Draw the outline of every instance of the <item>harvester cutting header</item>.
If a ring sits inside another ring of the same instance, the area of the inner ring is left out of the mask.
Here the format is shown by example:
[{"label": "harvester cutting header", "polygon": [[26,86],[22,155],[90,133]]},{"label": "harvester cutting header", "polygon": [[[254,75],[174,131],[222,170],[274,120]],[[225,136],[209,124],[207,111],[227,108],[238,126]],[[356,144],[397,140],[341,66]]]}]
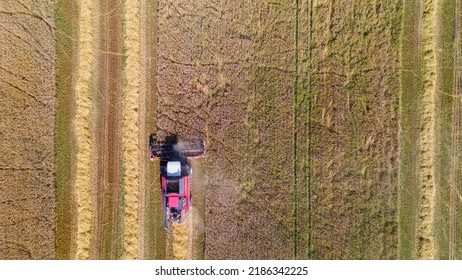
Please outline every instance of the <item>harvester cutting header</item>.
[{"label": "harvester cutting header", "polygon": [[150,135],[150,159],[153,160],[157,157],[160,161],[160,171],[163,206],[163,217],[164,229],[171,223],[182,223],[184,220],[188,211],[192,204],[191,187],[192,169],[189,158],[203,156],[205,149],[203,141],[178,141],[176,136],[167,137],[165,141],[158,141],[154,135]]}]

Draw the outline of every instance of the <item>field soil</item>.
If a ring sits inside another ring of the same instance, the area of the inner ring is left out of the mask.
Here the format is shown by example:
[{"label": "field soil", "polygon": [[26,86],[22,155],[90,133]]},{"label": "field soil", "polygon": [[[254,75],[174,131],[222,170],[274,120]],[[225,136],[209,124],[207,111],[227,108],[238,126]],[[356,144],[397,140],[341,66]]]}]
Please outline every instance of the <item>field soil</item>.
[{"label": "field soil", "polygon": [[55,40],[54,1],[0,1],[0,8],[0,112],[0,259],[53,259],[55,255],[55,203],[54,170],[55,88]]}]

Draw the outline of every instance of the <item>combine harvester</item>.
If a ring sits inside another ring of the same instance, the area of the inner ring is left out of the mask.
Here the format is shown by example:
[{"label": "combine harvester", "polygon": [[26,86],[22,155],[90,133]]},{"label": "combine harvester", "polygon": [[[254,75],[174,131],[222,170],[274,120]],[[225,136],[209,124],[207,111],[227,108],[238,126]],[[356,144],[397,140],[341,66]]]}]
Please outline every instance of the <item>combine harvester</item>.
[{"label": "combine harvester", "polygon": [[191,188],[192,169],[189,158],[203,156],[205,148],[203,141],[178,142],[176,137],[169,137],[164,141],[157,141],[156,136],[150,135],[150,159],[153,160],[157,157],[160,161],[160,170],[163,207],[163,219],[164,229],[167,229],[168,224],[174,223],[179,224],[185,220],[186,215],[192,204]]}]

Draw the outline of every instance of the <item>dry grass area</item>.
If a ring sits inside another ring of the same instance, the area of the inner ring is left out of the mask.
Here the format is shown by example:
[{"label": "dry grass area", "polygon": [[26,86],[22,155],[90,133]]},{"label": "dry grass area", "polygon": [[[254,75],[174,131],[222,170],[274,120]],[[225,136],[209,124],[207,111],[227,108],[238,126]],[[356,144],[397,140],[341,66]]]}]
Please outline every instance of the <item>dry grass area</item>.
[{"label": "dry grass area", "polygon": [[1,109],[0,118],[0,259],[53,259],[55,255],[55,211],[54,163],[55,81],[55,56],[54,1],[0,1],[0,104]]}]

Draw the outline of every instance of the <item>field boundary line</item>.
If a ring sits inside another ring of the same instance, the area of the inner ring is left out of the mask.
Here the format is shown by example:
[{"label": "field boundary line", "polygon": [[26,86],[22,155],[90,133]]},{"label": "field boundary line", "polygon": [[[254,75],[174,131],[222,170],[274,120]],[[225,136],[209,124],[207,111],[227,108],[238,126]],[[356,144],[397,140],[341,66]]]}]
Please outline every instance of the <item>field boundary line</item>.
[{"label": "field boundary line", "polygon": [[455,31],[453,49],[454,47],[454,66],[453,89],[454,89],[453,96],[453,120],[452,143],[452,148],[451,173],[449,213],[449,259],[454,260],[457,258],[456,253],[457,225],[457,204],[458,196],[459,170],[460,136],[459,138],[460,128],[460,117],[461,113],[460,102],[460,93],[461,71],[461,38],[460,33],[461,25],[460,20],[461,4],[461,0],[456,0],[455,19],[454,27]]},{"label": "field boundary line", "polygon": [[312,102],[312,62],[313,20],[313,1],[309,1],[308,10],[308,45],[307,82],[306,103],[307,101],[306,108],[307,112],[306,119],[307,126],[306,131],[306,144],[307,146],[305,158],[306,163],[305,168],[305,179],[307,191],[307,207],[308,211],[307,218],[307,241],[306,258],[311,260],[312,256],[311,254],[312,238],[311,231],[312,227],[311,222],[312,218],[311,213],[311,157],[311,114],[312,110],[311,106]]},{"label": "field boundary line", "polygon": [[298,202],[297,169],[297,121],[298,119],[297,114],[298,112],[299,72],[298,68],[299,64],[299,57],[298,59],[299,51],[299,0],[296,0],[295,13],[294,43],[294,82],[293,93],[292,116],[293,125],[292,130],[293,135],[292,142],[292,158],[293,194],[292,198],[293,206],[293,258],[297,260],[298,234]]}]

